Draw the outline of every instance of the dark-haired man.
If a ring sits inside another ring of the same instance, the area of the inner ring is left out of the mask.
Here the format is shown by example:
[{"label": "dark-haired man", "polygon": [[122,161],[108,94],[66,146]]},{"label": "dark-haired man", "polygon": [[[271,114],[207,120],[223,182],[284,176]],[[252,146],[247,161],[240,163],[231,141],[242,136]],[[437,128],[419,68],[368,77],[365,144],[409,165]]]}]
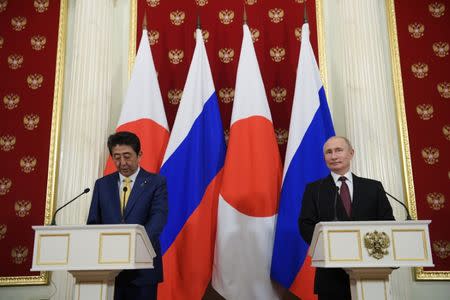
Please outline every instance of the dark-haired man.
[{"label": "dark-haired man", "polygon": [[154,259],[154,269],[125,270],[119,273],[115,281],[115,291],[114,299],[157,299],[157,284],[163,280],[162,262],[159,237],[166,223],[168,211],[167,192],[165,178],[159,175],[147,172],[139,166],[142,154],[139,138],[131,132],[118,132],[108,137],[108,148],[117,172],[104,176],[96,181],[88,217],[87,224],[139,224],[144,226],[157,256]]},{"label": "dark-haired man", "polygon": [[[332,221],[336,219],[342,221],[394,220],[392,209],[381,183],[377,181],[357,176],[349,171],[354,152],[348,138],[335,136],[328,139],[323,147],[325,161],[330,171],[330,175],[307,185],[303,197],[299,223],[300,233],[305,241],[310,245],[315,225],[322,221]],[[318,295],[319,300],[338,299],[342,300],[351,299],[349,277],[343,269],[337,268],[316,268],[314,292]]]}]

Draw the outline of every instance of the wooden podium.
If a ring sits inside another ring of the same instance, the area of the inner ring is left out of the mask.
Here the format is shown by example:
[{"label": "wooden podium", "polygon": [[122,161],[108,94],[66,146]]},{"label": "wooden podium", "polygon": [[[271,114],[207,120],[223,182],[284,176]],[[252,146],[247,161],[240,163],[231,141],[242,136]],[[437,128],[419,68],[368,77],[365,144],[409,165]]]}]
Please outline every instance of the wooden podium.
[{"label": "wooden podium", "polygon": [[342,268],[349,274],[352,299],[362,299],[366,300],[377,299],[391,299],[389,276],[393,268],[404,267],[427,267],[434,266],[432,261],[428,225],[432,221],[365,221],[363,222],[321,222],[316,224],[309,252],[312,258],[312,265],[316,267],[329,268]]},{"label": "wooden podium", "polygon": [[144,269],[153,268],[153,259],[156,255],[144,227],[136,224],[119,224],[117,225],[86,225],[64,226],[33,226],[35,233],[33,256],[32,271],[51,271],[66,270],[74,276],[76,283],[73,299],[114,299],[114,283],[115,277],[122,269]]}]

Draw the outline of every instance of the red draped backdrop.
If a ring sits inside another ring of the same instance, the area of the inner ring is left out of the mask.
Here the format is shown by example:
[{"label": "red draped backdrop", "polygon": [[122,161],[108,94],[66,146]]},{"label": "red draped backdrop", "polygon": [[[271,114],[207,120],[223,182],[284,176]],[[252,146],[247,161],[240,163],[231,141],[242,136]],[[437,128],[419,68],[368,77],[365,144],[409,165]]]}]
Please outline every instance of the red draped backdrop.
[{"label": "red draped backdrop", "polygon": [[407,123],[416,207],[418,219],[427,219],[432,220],[430,227],[430,235],[434,268],[427,268],[417,277],[421,279],[450,279],[450,235],[448,230],[450,215],[450,60],[449,52],[450,34],[450,1],[446,0],[433,1],[429,0],[414,1],[413,5],[408,1],[395,0],[396,19],[404,97]]},{"label": "red draped backdrop", "polygon": [[30,226],[44,223],[46,205],[50,142],[55,84],[56,61],[60,8],[60,1],[39,0],[29,1],[0,0],[0,153],[2,164],[0,171],[0,285],[35,283],[45,282],[38,272],[30,272],[32,258],[34,234]]},{"label": "red draped backdrop", "polygon": [[204,38],[215,85],[219,100],[225,134],[228,137],[234,94],[236,74],[243,34],[242,27],[245,7],[248,25],[252,33],[253,40],[269,103],[278,142],[283,159],[287,141],[290,116],[300,46],[301,28],[303,23],[304,7],[306,5],[310,25],[312,46],[317,50],[317,32],[315,8],[315,1],[295,0],[280,1],[272,0],[242,0],[236,1],[200,0],[173,0],[169,1],[155,0],[138,0],[137,29],[138,42],[142,32],[142,23],[145,11],[147,17],[148,29],[151,46],[167,116],[170,128],[172,126],[184,86],[195,45],[194,33],[199,19]]}]

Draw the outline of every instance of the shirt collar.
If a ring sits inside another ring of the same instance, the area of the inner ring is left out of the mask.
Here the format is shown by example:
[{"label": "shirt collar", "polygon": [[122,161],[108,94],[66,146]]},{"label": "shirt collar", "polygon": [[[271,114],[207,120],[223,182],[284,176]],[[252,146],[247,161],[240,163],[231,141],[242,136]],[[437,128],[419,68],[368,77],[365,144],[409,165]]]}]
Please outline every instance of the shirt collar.
[{"label": "shirt collar", "polygon": [[353,183],[353,177],[351,172],[349,171],[343,175],[340,175],[335,173],[331,171],[331,175],[333,179],[335,184],[337,184],[339,180],[339,179],[341,176],[345,176],[348,181],[350,181],[350,183]]},{"label": "shirt collar", "polygon": [[[131,182],[135,182],[137,176],[140,170],[140,166],[139,165],[137,169],[131,176],[127,177],[130,178]],[[119,172],[119,178],[120,182],[123,182],[126,177],[124,176]]]}]

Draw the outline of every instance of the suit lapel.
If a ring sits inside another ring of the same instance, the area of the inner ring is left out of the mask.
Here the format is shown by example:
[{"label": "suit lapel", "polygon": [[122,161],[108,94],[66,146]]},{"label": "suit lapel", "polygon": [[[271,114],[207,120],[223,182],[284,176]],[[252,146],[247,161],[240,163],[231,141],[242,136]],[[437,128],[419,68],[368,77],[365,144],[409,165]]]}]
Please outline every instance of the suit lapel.
[{"label": "suit lapel", "polygon": [[360,182],[359,177],[352,173],[353,181],[353,188],[352,207],[352,217],[357,215],[357,211],[361,196],[361,186]]},{"label": "suit lapel", "polygon": [[[329,187],[330,198],[333,211],[332,214],[336,213],[338,220],[343,221],[348,221],[352,219],[351,216],[349,217],[346,212],[341,199],[339,195],[335,195],[338,193],[336,185],[333,178],[331,174],[327,177],[327,184]],[[336,210],[334,213],[334,200],[336,196]],[[353,214],[353,207],[354,202],[352,202],[352,216]]]},{"label": "suit lapel", "polygon": [[113,192],[111,197],[112,201],[112,207],[114,212],[118,212],[117,217],[118,215],[119,219],[121,218],[120,205],[119,183],[119,174],[117,171],[114,175],[110,177],[110,179],[108,183],[109,187],[108,190]]},{"label": "suit lapel", "polygon": [[132,189],[131,193],[129,197],[128,202],[125,208],[125,213],[124,217],[126,217],[130,212],[133,208],[138,200],[145,189],[145,185],[149,183],[150,179],[149,178],[149,174],[142,169],[141,169],[137,177]]}]

